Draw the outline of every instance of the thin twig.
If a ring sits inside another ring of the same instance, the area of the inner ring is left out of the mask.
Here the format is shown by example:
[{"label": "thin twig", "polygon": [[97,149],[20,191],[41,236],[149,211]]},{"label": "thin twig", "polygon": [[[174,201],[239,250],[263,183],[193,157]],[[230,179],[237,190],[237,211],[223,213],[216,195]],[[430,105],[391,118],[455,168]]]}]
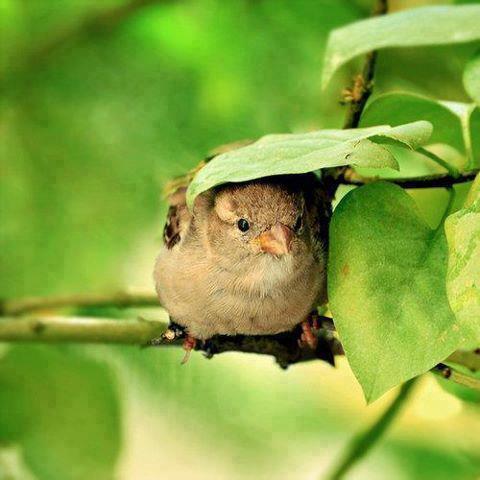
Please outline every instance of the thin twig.
[{"label": "thin twig", "polygon": [[[345,129],[358,128],[362,113],[369,98],[373,91],[374,83],[374,78],[377,56],[377,51],[371,51],[366,55],[361,73],[356,76],[353,82],[353,86],[344,90],[345,99],[349,106],[346,115],[343,127]],[[348,167],[335,167],[322,170],[326,194],[333,199],[340,183],[338,179],[343,178],[343,174],[347,171]],[[377,0],[371,16],[377,16],[386,14],[388,10],[388,0]]]},{"label": "thin twig", "polygon": [[478,169],[471,171],[462,173],[457,177],[447,174],[437,174],[419,177],[403,178],[389,178],[367,177],[363,177],[348,167],[344,172],[340,174],[337,180],[339,184],[348,185],[359,186],[381,180],[393,183],[408,189],[431,188],[447,188],[457,184],[473,181],[480,170]]},{"label": "thin twig", "polygon": [[29,297],[0,301],[0,315],[7,316],[12,316],[21,315],[34,312],[55,310],[72,307],[76,308],[89,307],[118,307],[116,308],[159,306],[159,302],[157,296],[147,293],[115,292],[117,293],[97,294],[81,294],[65,295],[45,297]]},{"label": "thin twig", "polygon": [[384,413],[377,419],[373,425],[366,430],[361,432],[352,438],[344,450],[339,460],[325,477],[325,480],[341,480],[349,470],[375,446],[392,423],[397,417],[410,395],[417,379],[412,379],[402,385],[397,396]]},{"label": "thin twig", "polygon": [[462,373],[451,367],[441,363],[432,369],[433,373],[441,377],[450,381],[468,388],[480,391],[480,378],[473,377],[469,375]]},{"label": "thin twig", "polygon": [[[367,101],[373,90],[375,70],[377,58],[377,51],[371,51],[366,56],[362,71],[362,73],[355,78],[353,87],[349,89],[350,97],[349,107],[344,124],[344,129],[358,127],[361,115]],[[378,0],[371,15],[374,16],[379,16],[387,13],[388,8],[388,4],[387,0]]]}]

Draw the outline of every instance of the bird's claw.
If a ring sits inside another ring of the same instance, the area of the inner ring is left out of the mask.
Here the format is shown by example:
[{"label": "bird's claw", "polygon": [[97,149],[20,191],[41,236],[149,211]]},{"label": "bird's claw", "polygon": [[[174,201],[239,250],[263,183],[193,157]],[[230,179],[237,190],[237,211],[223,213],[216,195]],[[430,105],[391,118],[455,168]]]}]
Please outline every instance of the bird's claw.
[{"label": "bird's claw", "polygon": [[318,336],[313,332],[319,329],[318,315],[312,314],[308,319],[301,323],[301,332],[300,337],[298,340],[298,344],[301,349],[307,346],[312,350],[316,350],[318,343]]},{"label": "bird's claw", "polygon": [[182,365],[187,363],[190,357],[191,351],[196,348],[197,341],[193,336],[187,335],[183,343],[183,349],[185,350],[185,354],[183,359],[181,362]]}]

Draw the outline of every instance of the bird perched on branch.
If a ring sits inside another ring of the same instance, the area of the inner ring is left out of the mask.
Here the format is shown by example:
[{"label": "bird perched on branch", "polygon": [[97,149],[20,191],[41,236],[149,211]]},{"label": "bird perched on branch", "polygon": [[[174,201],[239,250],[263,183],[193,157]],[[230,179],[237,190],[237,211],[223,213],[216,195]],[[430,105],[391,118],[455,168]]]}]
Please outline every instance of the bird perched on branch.
[{"label": "bird perched on branch", "polygon": [[192,213],[186,206],[186,187],[179,186],[169,197],[170,206],[164,233],[164,245],[156,261],[154,279],[161,304],[167,309],[174,324],[182,327],[187,335],[183,346],[188,351],[194,348],[197,340],[206,340],[215,335],[246,335],[273,334],[290,330],[304,321],[302,339],[314,349],[316,339],[307,320],[312,309],[326,301],[326,262],[329,220],[331,212],[330,199],[319,179],[312,173],[307,174],[271,177],[247,182],[220,186],[197,196]]}]

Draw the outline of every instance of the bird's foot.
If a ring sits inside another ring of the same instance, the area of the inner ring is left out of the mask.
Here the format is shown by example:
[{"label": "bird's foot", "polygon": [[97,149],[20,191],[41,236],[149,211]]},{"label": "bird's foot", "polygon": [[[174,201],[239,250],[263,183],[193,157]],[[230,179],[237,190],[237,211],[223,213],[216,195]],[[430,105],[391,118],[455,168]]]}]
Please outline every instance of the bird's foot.
[{"label": "bird's foot", "polygon": [[185,350],[185,354],[181,364],[186,364],[188,361],[190,357],[191,351],[196,348],[197,341],[195,338],[190,335],[187,335],[183,343],[183,349]]},{"label": "bird's foot", "polygon": [[316,350],[318,343],[318,338],[314,331],[318,330],[320,327],[317,314],[311,314],[308,319],[300,324],[301,329],[301,333],[298,342],[301,349],[307,346],[312,350]]}]

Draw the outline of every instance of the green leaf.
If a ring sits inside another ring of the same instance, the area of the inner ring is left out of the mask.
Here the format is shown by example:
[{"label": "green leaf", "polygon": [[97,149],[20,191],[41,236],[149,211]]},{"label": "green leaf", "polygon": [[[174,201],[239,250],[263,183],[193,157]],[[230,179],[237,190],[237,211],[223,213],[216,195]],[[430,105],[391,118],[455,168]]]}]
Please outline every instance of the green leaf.
[{"label": "green leaf", "polygon": [[353,165],[378,168],[385,167],[398,168],[397,162],[391,152],[380,144],[391,142],[397,145],[413,149],[425,143],[431,135],[432,127],[430,123],[421,121],[393,128],[387,125],[361,129],[325,130],[302,134],[290,134],[268,135],[249,145],[214,157],[195,177],[188,188],[187,196],[188,206],[192,207],[195,197],[208,189],[227,182],[241,182],[269,176],[285,174],[297,174],[309,172],[324,168],[346,165]]},{"label": "green leaf", "polygon": [[465,89],[471,98],[480,106],[480,54],[478,54],[468,63],[463,76],[463,82]]},{"label": "green leaf", "polygon": [[455,318],[449,306],[445,285],[447,262],[447,246],[443,229],[432,230],[420,216],[413,200],[404,190],[392,184],[378,182],[354,190],[345,196],[335,210],[331,225],[328,279],[329,299],[336,326],[350,364],[363,389],[367,401],[371,402],[393,387],[428,370],[448,356],[472,334],[471,326]]},{"label": "green leaf", "polygon": [[428,144],[447,144],[453,147],[461,153],[469,160],[470,167],[480,163],[480,113],[480,109],[472,104],[453,102],[443,102],[423,96],[409,93],[397,92],[377,96],[366,108],[362,116],[360,125],[364,127],[386,123],[393,126],[420,120],[429,121],[433,126],[433,132]]},{"label": "green leaf", "polygon": [[431,6],[412,9],[364,20],[333,30],[329,36],[326,51],[321,85],[325,88],[338,68],[355,57],[370,51],[390,47],[408,47],[451,44],[468,42],[480,39],[480,5],[464,5],[460,6]]},{"label": "green leaf", "polygon": [[449,216],[445,223],[445,231],[447,236],[449,257],[448,258],[447,293],[451,308],[459,322],[471,324],[476,327],[463,348],[478,348],[480,344],[480,176],[477,176],[464,208]]},{"label": "green leaf", "polygon": [[24,463],[38,480],[56,480],[113,479],[115,466],[120,450],[120,413],[113,376],[108,367],[85,356],[79,348],[44,346],[13,346],[0,359],[0,443],[20,447]]}]

